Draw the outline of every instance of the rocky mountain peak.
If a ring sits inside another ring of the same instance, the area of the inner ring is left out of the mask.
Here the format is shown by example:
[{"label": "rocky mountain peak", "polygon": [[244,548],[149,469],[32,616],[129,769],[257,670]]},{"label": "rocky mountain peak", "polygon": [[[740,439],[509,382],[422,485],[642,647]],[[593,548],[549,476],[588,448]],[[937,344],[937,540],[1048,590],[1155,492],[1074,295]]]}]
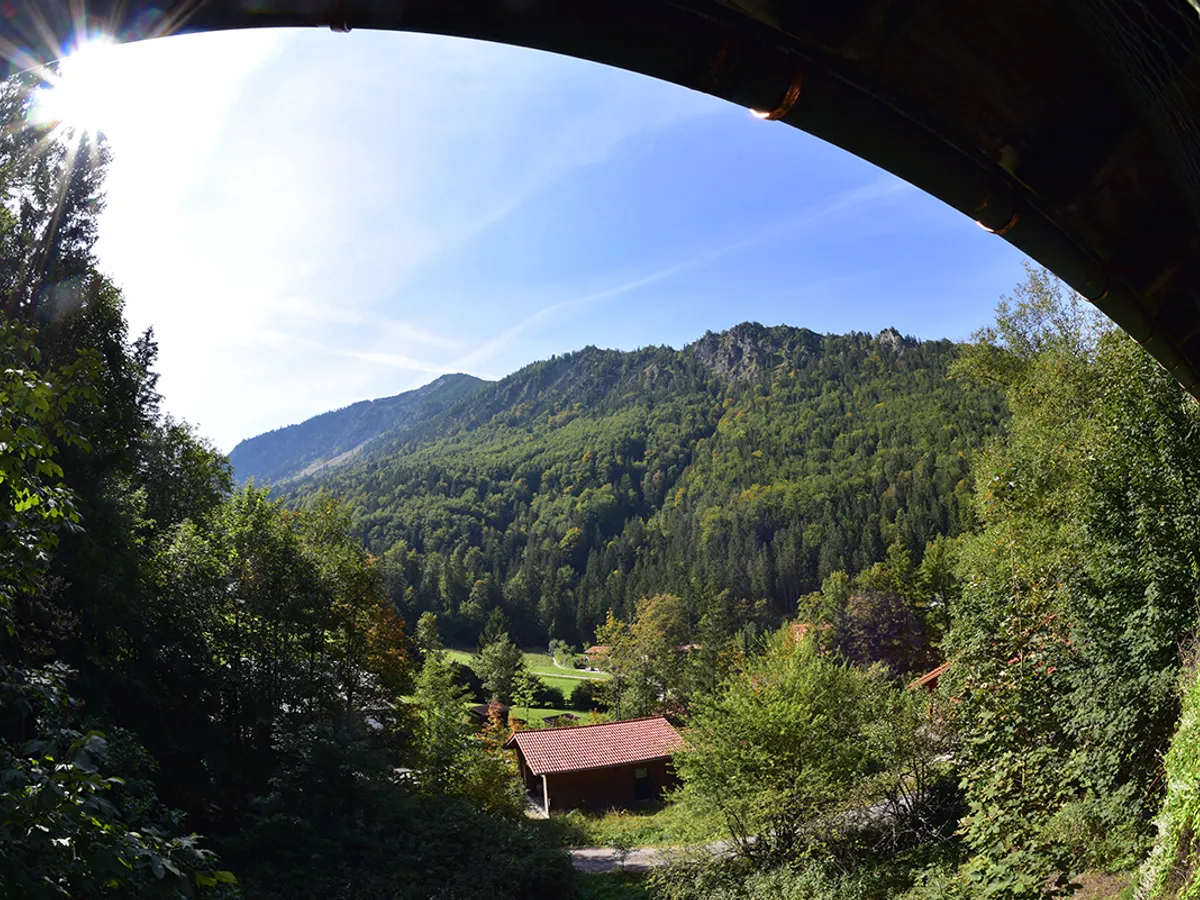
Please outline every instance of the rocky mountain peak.
[{"label": "rocky mountain peak", "polygon": [[756,380],[763,371],[772,369],[786,361],[820,351],[822,336],[807,329],[778,326],[767,327],[755,322],[745,322],[719,333],[709,332],[687,348],[707,367],[717,375],[735,382]]}]

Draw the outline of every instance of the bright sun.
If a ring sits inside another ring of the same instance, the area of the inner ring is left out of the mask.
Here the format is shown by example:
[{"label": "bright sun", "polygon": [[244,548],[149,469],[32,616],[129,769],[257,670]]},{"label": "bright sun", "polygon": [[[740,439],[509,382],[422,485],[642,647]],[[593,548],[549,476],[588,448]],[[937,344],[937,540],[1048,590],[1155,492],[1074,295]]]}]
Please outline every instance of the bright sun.
[{"label": "bright sun", "polygon": [[126,61],[115,44],[109,40],[95,39],[78,48],[60,62],[60,73],[49,75],[47,86],[39,91],[34,103],[33,118],[37,124],[62,126],[73,131],[110,134],[122,126],[124,115],[128,109],[128,75]]}]

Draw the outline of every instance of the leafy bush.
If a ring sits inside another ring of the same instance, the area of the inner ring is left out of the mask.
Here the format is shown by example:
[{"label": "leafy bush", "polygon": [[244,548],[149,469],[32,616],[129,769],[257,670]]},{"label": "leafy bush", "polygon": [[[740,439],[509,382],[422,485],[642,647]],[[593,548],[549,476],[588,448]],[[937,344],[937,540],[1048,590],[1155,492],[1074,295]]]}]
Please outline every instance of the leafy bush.
[{"label": "leafy bush", "polygon": [[114,772],[109,756],[148,758],[128,733],[119,732],[116,755],[101,732],[80,730],[72,719],[77,702],[66,694],[66,678],[72,673],[59,663],[40,670],[16,670],[0,665],[0,712],[16,723],[36,710],[34,738],[17,750],[0,739],[0,898],[18,900],[70,897],[189,897],[210,887],[222,895],[225,886],[236,882],[230,872],[217,870],[215,854],[200,847],[198,836],[178,834],[179,816],[161,808],[146,782],[137,782],[130,788]]},{"label": "leafy bush", "polygon": [[1126,865],[1140,854],[1147,826],[1164,788],[1160,765],[1179,715],[1179,639],[1194,626],[1200,583],[1200,420],[1196,403],[1136,345],[1046,273],[1032,270],[1013,301],[1001,303],[996,324],[965,352],[956,373],[1005,387],[1012,414],[1009,431],[975,460],[976,510],[983,529],[959,541],[962,594],[952,605],[953,623],[945,647],[956,663],[943,683],[956,697],[955,719],[963,742],[959,758],[968,806],[960,833],[973,854],[960,873],[969,895],[1004,898],[1068,896],[1075,890],[1071,877],[1089,869]]},{"label": "leafy bush", "polygon": [[651,873],[649,879],[656,896],[664,900],[867,900],[875,895],[869,893],[866,879],[852,875],[838,875],[815,863],[793,867],[781,867],[765,871],[757,871],[744,860],[714,860],[707,855],[681,860]]},{"label": "leafy bush", "polygon": [[566,709],[566,701],[562,689],[540,682],[534,698],[534,706],[550,709]]},{"label": "leafy bush", "polygon": [[960,847],[952,842],[933,842],[898,853],[864,857],[855,867],[839,866],[829,859],[814,857],[800,857],[787,864],[764,870],[757,869],[752,861],[741,858],[718,858],[706,850],[677,855],[669,865],[652,871],[648,879],[655,897],[661,900],[899,900],[949,900],[960,895],[954,893],[949,881],[962,855]]},{"label": "leafy bush", "polygon": [[448,664],[451,670],[454,684],[465,692],[468,698],[477,703],[484,702],[484,690],[482,681],[471,666],[455,661],[450,661]]},{"label": "leafy bush", "polygon": [[583,875],[579,877],[580,900],[651,900],[652,897],[644,874],[625,871],[617,871],[608,873]]},{"label": "leafy bush", "polygon": [[571,708],[578,711],[586,712],[607,710],[608,705],[597,689],[596,681],[587,680],[579,682],[573,690],[570,698]]},{"label": "leafy bush", "polygon": [[[759,869],[788,863],[819,846],[829,848],[850,831],[869,832],[877,819],[889,821],[891,850],[939,825],[925,818],[927,808],[940,806],[934,788],[940,783],[937,759],[944,750],[939,730],[928,727],[927,698],[894,687],[881,666],[864,671],[818,650],[814,640],[796,641],[786,628],[772,637],[764,653],[747,661],[745,669],[713,697],[703,698],[688,725],[688,750],[674,757],[683,785],[678,798],[698,816],[722,818],[738,854],[754,860]],[[873,808],[879,811],[861,821],[860,811]]]}]

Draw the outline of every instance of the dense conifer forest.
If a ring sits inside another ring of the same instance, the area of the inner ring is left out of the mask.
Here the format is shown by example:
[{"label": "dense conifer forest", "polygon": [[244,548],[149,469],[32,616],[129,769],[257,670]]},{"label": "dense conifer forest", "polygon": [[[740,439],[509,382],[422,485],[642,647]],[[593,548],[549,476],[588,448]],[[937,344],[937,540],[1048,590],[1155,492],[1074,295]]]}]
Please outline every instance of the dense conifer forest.
[{"label": "dense conifer forest", "polygon": [[660,346],[627,353],[590,348],[533,365],[469,395],[438,416],[382,434],[353,462],[280,486],[291,505],[328,491],[350,504],[363,542],[384,561],[389,593],[408,620],[433,611],[451,639],[473,643],[492,609],[502,609],[521,642],[543,644],[552,637],[589,644],[609,610],[628,618],[640,597],[677,593],[697,622],[716,602],[735,612],[739,625],[762,628],[794,613],[797,598],[813,591],[834,571],[857,573],[884,559],[887,548],[898,543],[919,563],[930,539],[959,534],[973,526],[969,471],[975,454],[1006,419],[1004,400],[995,389],[947,377],[960,348],[949,341],[915,341],[888,330],[880,334],[821,335],[802,329],[746,323],[678,350]]}]

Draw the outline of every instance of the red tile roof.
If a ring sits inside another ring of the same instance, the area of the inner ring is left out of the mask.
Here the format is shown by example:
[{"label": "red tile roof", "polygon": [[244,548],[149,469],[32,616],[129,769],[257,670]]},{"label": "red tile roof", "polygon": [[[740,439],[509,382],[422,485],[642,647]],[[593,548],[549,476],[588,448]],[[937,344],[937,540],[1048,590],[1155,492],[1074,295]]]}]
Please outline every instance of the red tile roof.
[{"label": "red tile roof", "polygon": [[564,728],[521,731],[515,733],[504,746],[517,746],[533,774],[538,775],[608,767],[663,758],[682,748],[685,744],[677,731],[662,716]]}]

